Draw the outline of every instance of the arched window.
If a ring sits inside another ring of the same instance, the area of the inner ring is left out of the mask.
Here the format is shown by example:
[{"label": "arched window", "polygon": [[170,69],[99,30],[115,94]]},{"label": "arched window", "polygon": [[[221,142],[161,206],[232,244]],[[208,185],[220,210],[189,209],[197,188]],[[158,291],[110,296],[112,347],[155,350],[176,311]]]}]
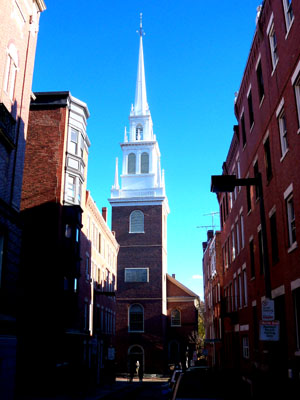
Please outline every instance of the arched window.
[{"label": "arched window", "polygon": [[179,310],[178,309],[174,309],[173,311],[172,309],[171,316],[171,326],[174,327],[181,326],[181,314]]},{"label": "arched window", "polygon": [[149,173],[149,154],[145,152],[143,152],[141,156],[141,173]]},{"label": "arched window", "polygon": [[135,174],[136,172],[136,157],[135,153],[130,153],[128,156],[128,174]]},{"label": "arched window", "polygon": [[143,126],[139,124],[138,126],[137,124],[136,131],[136,140],[143,140]]},{"label": "arched window", "polygon": [[129,233],[144,233],[144,216],[143,212],[139,210],[134,210],[130,215]]},{"label": "arched window", "polygon": [[4,82],[4,89],[8,94],[10,99],[13,100],[15,87],[16,77],[18,66],[18,56],[17,49],[14,44],[11,43],[7,50],[7,55],[8,55],[6,64],[6,68]]},{"label": "arched window", "polygon": [[130,306],[129,311],[129,331],[132,332],[143,332],[144,330],[144,311],[143,307],[139,304],[134,304]]}]

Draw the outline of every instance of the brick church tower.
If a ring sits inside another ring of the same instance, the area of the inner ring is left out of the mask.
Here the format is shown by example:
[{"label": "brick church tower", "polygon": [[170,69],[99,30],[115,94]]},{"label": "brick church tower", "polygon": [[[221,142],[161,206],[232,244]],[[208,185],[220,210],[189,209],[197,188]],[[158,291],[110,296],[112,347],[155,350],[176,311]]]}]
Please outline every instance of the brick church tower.
[{"label": "brick church tower", "polygon": [[159,145],[153,132],[152,120],[147,100],[145,78],[143,48],[143,31],[141,18],[140,27],[140,43],[135,98],[135,102],[132,106],[129,118],[130,124],[129,132],[125,131],[124,141],[121,145],[123,156],[121,183],[119,187],[118,159],[116,165],[115,180],[109,201],[112,207],[112,229],[116,234],[116,238],[120,246],[118,258],[117,303],[116,335],[118,342],[116,348],[116,360],[120,371],[128,371],[138,360],[143,372],[162,372],[166,364],[167,356],[166,343],[167,294],[166,289],[167,257],[167,216],[169,212],[168,201],[165,192],[164,174],[161,170]]}]

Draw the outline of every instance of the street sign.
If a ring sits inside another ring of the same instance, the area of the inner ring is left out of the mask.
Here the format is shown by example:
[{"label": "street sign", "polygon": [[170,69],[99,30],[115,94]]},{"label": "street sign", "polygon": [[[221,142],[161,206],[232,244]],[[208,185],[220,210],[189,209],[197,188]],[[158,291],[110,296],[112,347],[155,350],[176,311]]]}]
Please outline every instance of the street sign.
[{"label": "street sign", "polygon": [[273,300],[266,298],[262,303],[262,320],[265,321],[272,321],[275,319],[274,300]]},{"label": "street sign", "polygon": [[260,321],[260,340],[263,341],[279,341],[279,334],[280,322],[278,321]]}]

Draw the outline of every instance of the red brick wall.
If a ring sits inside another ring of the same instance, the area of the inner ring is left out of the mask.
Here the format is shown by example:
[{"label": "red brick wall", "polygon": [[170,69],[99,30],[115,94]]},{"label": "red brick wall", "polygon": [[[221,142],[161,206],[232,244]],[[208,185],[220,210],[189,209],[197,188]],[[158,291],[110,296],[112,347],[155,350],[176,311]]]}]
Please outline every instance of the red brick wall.
[{"label": "red brick wall", "polygon": [[[117,312],[116,328],[118,369],[122,371],[127,370],[128,354],[129,347],[135,344],[142,346],[144,350],[145,363],[144,367],[146,372],[162,372],[165,364],[164,360],[166,356],[164,350],[166,316],[162,314],[162,218],[162,206],[141,206],[133,207],[112,207],[112,231],[116,231],[116,238],[120,246],[118,258]],[[135,303],[141,304],[144,308],[144,333],[138,333],[128,332],[128,310],[130,305]],[[149,283],[124,283],[124,268],[143,267],[149,268]],[[141,210],[144,214],[144,233],[129,233],[129,219],[130,213],[135,210]]]},{"label": "red brick wall", "polygon": [[[278,0],[265,1],[257,30],[252,45],[235,106],[235,112],[239,126],[239,141],[232,142],[226,161],[228,172],[232,173],[235,157],[239,156],[241,168],[241,177],[254,177],[253,164],[257,159],[258,168],[262,175],[265,212],[267,229],[268,249],[272,290],[280,288],[285,294],[279,297],[274,291],[275,305],[283,299],[283,307],[280,342],[272,344],[272,354],[276,354],[276,361],[281,369],[286,369],[282,374],[287,374],[288,358],[296,360],[295,353],[296,349],[295,336],[287,333],[295,331],[295,322],[291,284],[300,278],[299,271],[299,246],[291,251],[289,250],[287,220],[284,193],[292,182],[293,190],[297,238],[299,242],[300,210],[300,182],[297,165],[299,164],[300,144],[298,131],[299,125],[296,109],[294,89],[291,82],[291,77],[300,59],[299,37],[300,33],[300,2],[292,2],[294,21],[288,34],[286,32],[282,1]],[[231,327],[227,324],[224,328],[233,335],[234,324],[243,325],[247,330],[234,335],[238,337],[240,349],[242,335],[249,334],[250,348],[250,360],[240,359],[243,369],[250,371],[253,360],[259,365],[263,360],[263,343],[255,344],[254,336],[259,334],[254,324],[253,313],[255,303],[259,321],[261,317],[261,299],[266,293],[264,276],[260,271],[258,228],[261,223],[259,207],[259,201],[255,199],[255,191],[252,187],[251,212],[247,212],[246,190],[242,187],[222,228],[222,247],[230,234],[231,230],[243,207],[245,234],[245,246],[230,265],[224,276],[224,287],[233,281],[233,275],[246,264],[248,288],[248,305],[238,310],[237,314],[238,318]],[[282,159],[278,121],[276,111],[283,98],[287,129],[288,151]],[[273,12],[279,60],[274,71],[271,61],[269,39],[266,30]],[[271,250],[271,235],[269,213],[275,205],[276,212],[279,261],[273,264]],[[272,167],[272,177],[268,181],[266,173],[264,147],[264,139],[269,133]],[[257,82],[256,67],[260,56],[264,83],[264,99],[260,102]],[[252,94],[254,119],[254,126],[250,129],[249,122],[247,96],[250,85]],[[251,277],[249,241],[253,235],[255,262],[255,278]],[[244,109],[247,144],[243,146],[240,116]],[[234,142],[238,147],[233,148]]]},{"label": "red brick wall", "polygon": [[30,111],[29,126],[25,158],[22,200],[22,209],[29,208],[49,201],[60,202],[60,198],[63,172],[65,134],[67,113],[67,108],[51,108],[53,109],[33,110]]}]

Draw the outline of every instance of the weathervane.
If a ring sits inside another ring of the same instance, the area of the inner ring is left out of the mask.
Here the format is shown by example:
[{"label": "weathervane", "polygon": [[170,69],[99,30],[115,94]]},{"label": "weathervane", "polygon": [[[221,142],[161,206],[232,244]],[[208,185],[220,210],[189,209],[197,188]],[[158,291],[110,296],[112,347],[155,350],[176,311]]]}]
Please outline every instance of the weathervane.
[{"label": "weathervane", "polygon": [[135,31],[140,34],[140,36],[146,35],[145,34],[145,33],[142,26],[142,15],[144,14],[140,13],[140,27],[139,31]]}]

